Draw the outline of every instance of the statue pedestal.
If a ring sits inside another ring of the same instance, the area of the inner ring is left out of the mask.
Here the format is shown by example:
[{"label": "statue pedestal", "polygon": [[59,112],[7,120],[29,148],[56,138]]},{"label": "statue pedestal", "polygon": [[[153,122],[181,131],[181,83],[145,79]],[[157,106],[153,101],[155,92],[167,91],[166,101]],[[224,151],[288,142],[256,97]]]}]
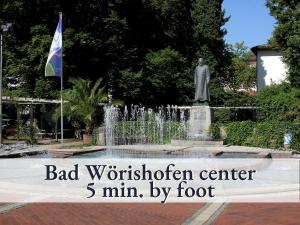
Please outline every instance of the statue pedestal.
[{"label": "statue pedestal", "polygon": [[194,140],[211,140],[211,138],[209,134],[209,128],[211,124],[212,115],[210,107],[207,105],[200,105],[198,106],[192,106],[190,113],[189,127],[188,134],[189,139]]}]

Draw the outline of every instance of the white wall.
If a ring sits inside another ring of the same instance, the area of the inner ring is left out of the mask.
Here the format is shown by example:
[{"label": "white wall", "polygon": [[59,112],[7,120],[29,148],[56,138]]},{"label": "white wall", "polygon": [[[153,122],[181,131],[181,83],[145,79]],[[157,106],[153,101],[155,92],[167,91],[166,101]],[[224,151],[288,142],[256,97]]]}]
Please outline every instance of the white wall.
[{"label": "white wall", "polygon": [[280,53],[276,51],[272,50],[258,50],[257,53],[257,90],[259,90],[265,86],[271,85],[273,83],[279,84],[280,83],[286,79],[287,75],[287,70],[286,66],[282,61],[282,57]]}]

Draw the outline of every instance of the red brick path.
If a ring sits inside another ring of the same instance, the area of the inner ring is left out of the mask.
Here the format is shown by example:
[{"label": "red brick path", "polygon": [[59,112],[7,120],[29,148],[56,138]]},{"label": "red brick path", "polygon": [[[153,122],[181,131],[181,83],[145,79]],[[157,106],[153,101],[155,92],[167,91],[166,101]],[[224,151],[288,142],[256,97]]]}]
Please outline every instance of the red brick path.
[{"label": "red brick path", "polygon": [[242,204],[232,204],[228,205],[220,216],[214,221],[213,225],[300,225],[300,203],[290,204],[279,203],[273,204],[265,204],[267,203],[261,204]]},{"label": "red brick path", "polygon": [[[203,204],[136,204],[60,204],[30,204],[20,208],[9,211],[0,215],[0,225],[101,225],[171,225],[180,224],[197,211]],[[232,204],[228,205],[218,218],[214,221],[213,225],[300,225],[300,203],[297,204]]]},{"label": "red brick path", "polygon": [[180,224],[188,218],[200,208],[204,204],[164,204],[166,205],[158,204],[60,204],[56,203],[54,204],[32,204],[0,214],[0,225],[80,225],[117,225],[121,224],[132,225],[171,225]]}]

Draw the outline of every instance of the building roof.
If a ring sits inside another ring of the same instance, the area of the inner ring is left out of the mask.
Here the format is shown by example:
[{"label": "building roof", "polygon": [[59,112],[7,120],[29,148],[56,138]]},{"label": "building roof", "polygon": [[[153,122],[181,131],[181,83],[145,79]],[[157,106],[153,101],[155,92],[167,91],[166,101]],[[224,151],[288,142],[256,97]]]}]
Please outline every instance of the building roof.
[{"label": "building roof", "polygon": [[258,45],[251,48],[251,51],[256,55],[257,55],[257,51],[260,50],[272,50],[272,49],[268,44],[264,44],[262,45]]}]

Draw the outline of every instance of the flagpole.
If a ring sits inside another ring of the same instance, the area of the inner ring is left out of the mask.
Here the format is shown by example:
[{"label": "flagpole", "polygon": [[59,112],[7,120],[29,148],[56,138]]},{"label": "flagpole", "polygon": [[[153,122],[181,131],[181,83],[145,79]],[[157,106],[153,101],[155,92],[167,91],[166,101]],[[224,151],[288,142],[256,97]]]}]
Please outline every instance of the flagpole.
[{"label": "flagpole", "polygon": [[[63,62],[62,60],[61,67],[61,72],[62,70],[61,77],[61,144],[63,147],[64,142],[63,131]],[[59,12],[59,15],[61,23],[61,33],[62,31],[62,12]],[[61,54],[63,54],[63,46],[61,49]],[[63,61],[63,57],[61,57],[62,59]]]}]

